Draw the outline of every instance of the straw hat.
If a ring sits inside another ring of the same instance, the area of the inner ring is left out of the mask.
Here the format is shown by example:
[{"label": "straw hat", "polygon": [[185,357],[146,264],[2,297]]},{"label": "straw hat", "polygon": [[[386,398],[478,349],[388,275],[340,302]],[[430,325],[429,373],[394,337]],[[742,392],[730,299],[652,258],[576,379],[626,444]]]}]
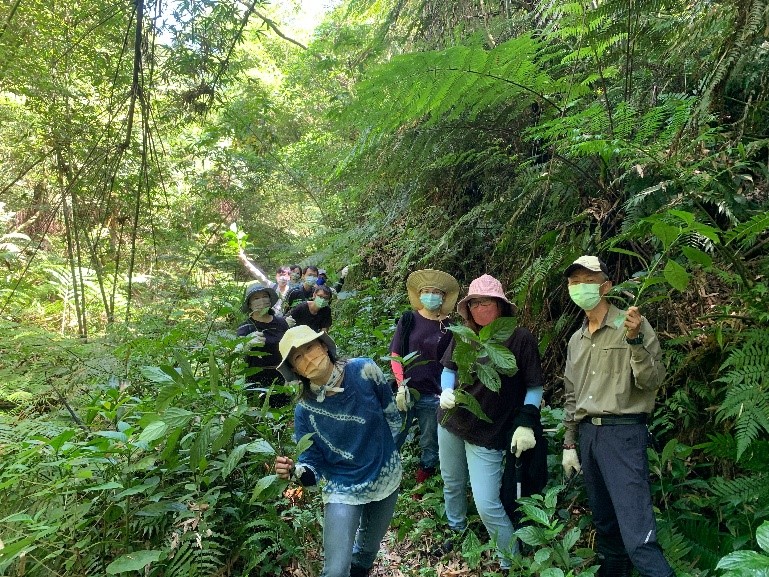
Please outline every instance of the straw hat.
[{"label": "straw hat", "polygon": [[285,332],[279,343],[279,349],[282,359],[277,369],[287,382],[299,380],[298,377],[291,368],[288,358],[293,350],[315,340],[319,340],[325,344],[330,354],[336,358],[336,345],[329,335],[324,332],[316,332],[310,327],[306,325],[298,325]]},{"label": "straw hat", "polygon": [[472,281],[468,290],[468,295],[461,300],[457,306],[458,313],[465,319],[469,319],[469,311],[468,304],[470,300],[478,298],[486,298],[490,297],[497,298],[511,305],[513,314],[517,312],[517,307],[506,298],[501,282],[488,274],[485,274],[480,277]]},{"label": "straw hat", "polygon": [[243,303],[240,310],[245,313],[250,313],[249,302],[249,298],[254,294],[258,292],[265,292],[268,294],[270,301],[270,307],[274,306],[278,302],[279,298],[277,292],[272,288],[259,283],[255,283],[246,287],[244,297]]},{"label": "straw hat", "polygon": [[410,303],[414,310],[419,310],[425,307],[420,300],[420,291],[425,288],[433,288],[442,291],[444,294],[443,302],[440,309],[441,315],[447,315],[451,313],[459,295],[460,288],[456,279],[451,275],[442,271],[433,269],[423,269],[411,273],[408,277],[406,282],[406,286]]}]

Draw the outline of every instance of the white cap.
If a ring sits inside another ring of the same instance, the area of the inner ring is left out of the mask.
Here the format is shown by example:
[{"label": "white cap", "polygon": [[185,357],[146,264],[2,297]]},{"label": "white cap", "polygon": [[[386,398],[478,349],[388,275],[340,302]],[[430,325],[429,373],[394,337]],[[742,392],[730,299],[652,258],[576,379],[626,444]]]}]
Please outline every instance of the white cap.
[{"label": "white cap", "polygon": [[573,272],[579,268],[583,268],[595,272],[602,272],[608,276],[608,269],[605,263],[596,256],[588,255],[583,255],[577,259],[568,267],[564,273],[564,277],[569,277]]}]

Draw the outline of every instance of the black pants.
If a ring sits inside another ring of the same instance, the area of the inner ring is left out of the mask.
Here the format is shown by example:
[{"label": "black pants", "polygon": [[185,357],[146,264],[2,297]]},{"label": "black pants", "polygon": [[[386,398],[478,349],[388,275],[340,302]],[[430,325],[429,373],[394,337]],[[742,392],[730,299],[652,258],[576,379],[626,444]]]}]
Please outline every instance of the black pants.
[{"label": "black pants", "polygon": [[674,572],[664,557],[656,538],[656,524],[650,495],[648,462],[646,453],[647,443],[647,427],[642,424],[597,426],[583,420],[579,427],[580,451],[582,469],[597,535],[599,553],[610,556],[628,554],[633,564],[642,577],[669,577]]}]

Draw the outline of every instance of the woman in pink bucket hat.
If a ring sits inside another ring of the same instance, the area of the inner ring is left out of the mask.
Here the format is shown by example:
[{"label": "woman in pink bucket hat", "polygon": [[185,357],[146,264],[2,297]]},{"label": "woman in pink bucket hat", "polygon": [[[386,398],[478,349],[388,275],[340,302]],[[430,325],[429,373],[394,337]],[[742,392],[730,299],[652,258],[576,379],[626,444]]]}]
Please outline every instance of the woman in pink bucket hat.
[{"label": "woman in pink bucket hat", "polygon": [[[457,365],[452,359],[455,343],[453,339],[442,359],[444,370],[442,374],[438,432],[440,469],[444,482],[445,509],[450,529],[461,533],[467,526],[467,509],[466,486],[469,479],[477,510],[489,534],[495,542],[503,571],[509,569],[512,557],[519,552],[513,524],[504,507],[500,496],[505,458],[508,448],[517,457],[535,447],[534,429],[541,427],[539,409],[543,389],[542,369],[536,340],[529,330],[518,326],[503,344],[515,357],[518,369],[513,376],[501,375],[501,387],[496,393],[477,380],[472,383],[458,383]],[[456,306],[467,326],[477,333],[498,318],[513,316],[517,310],[505,295],[500,280],[486,274],[472,281],[467,295]],[[483,421],[461,405],[457,406],[454,391],[458,388],[473,396],[491,422]]]}]

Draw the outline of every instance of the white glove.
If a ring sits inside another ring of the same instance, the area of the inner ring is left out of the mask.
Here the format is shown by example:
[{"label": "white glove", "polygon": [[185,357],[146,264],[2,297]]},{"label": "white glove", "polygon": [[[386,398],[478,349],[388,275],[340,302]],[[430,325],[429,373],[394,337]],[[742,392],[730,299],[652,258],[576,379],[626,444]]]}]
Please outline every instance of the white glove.
[{"label": "white glove", "polygon": [[441,392],[439,403],[441,408],[446,409],[453,409],[456,405],[456,401],[455,394],[453,389],[446,389]]},{"label": "white glove", "polygon": [[516,458],[519,458],[524,451],[534,448],[536,444],[536,442],[532,428],[519,426],[515,430],[513,434],[510,448],[510,452],[515,454]]},{"label": "white glove", "polygon": [[563,454],[562,460],[562,464],[566,477],[570,477],[573,469],[574,473],[580,473],[581,467],[577,453],[576,449],[564,449]]},{"label": "white glove", "polygon": [[296,326],[296,321],[290,315],[285,317],[284,318],[290,328],[292,328]]},{"label": "white glove", "polygon": [[254,331],[256,332],[251,333],[252,337],[248,342],[247,347],[252,348],[256,346],[261,347],[266,343],[266,338],[263,332],[259,331]]},{"label": "white glove", "polygon": [[409,387],[405,385],[400,385],[398,389],[396,396],[396,403],[397,407],[400,412],[406,412],[411,401]]},{"label": "white glove", "polygon": [[346,266],[340,271],[340,277],[345,279],[349,271],[349,266],[350,265]]}]

